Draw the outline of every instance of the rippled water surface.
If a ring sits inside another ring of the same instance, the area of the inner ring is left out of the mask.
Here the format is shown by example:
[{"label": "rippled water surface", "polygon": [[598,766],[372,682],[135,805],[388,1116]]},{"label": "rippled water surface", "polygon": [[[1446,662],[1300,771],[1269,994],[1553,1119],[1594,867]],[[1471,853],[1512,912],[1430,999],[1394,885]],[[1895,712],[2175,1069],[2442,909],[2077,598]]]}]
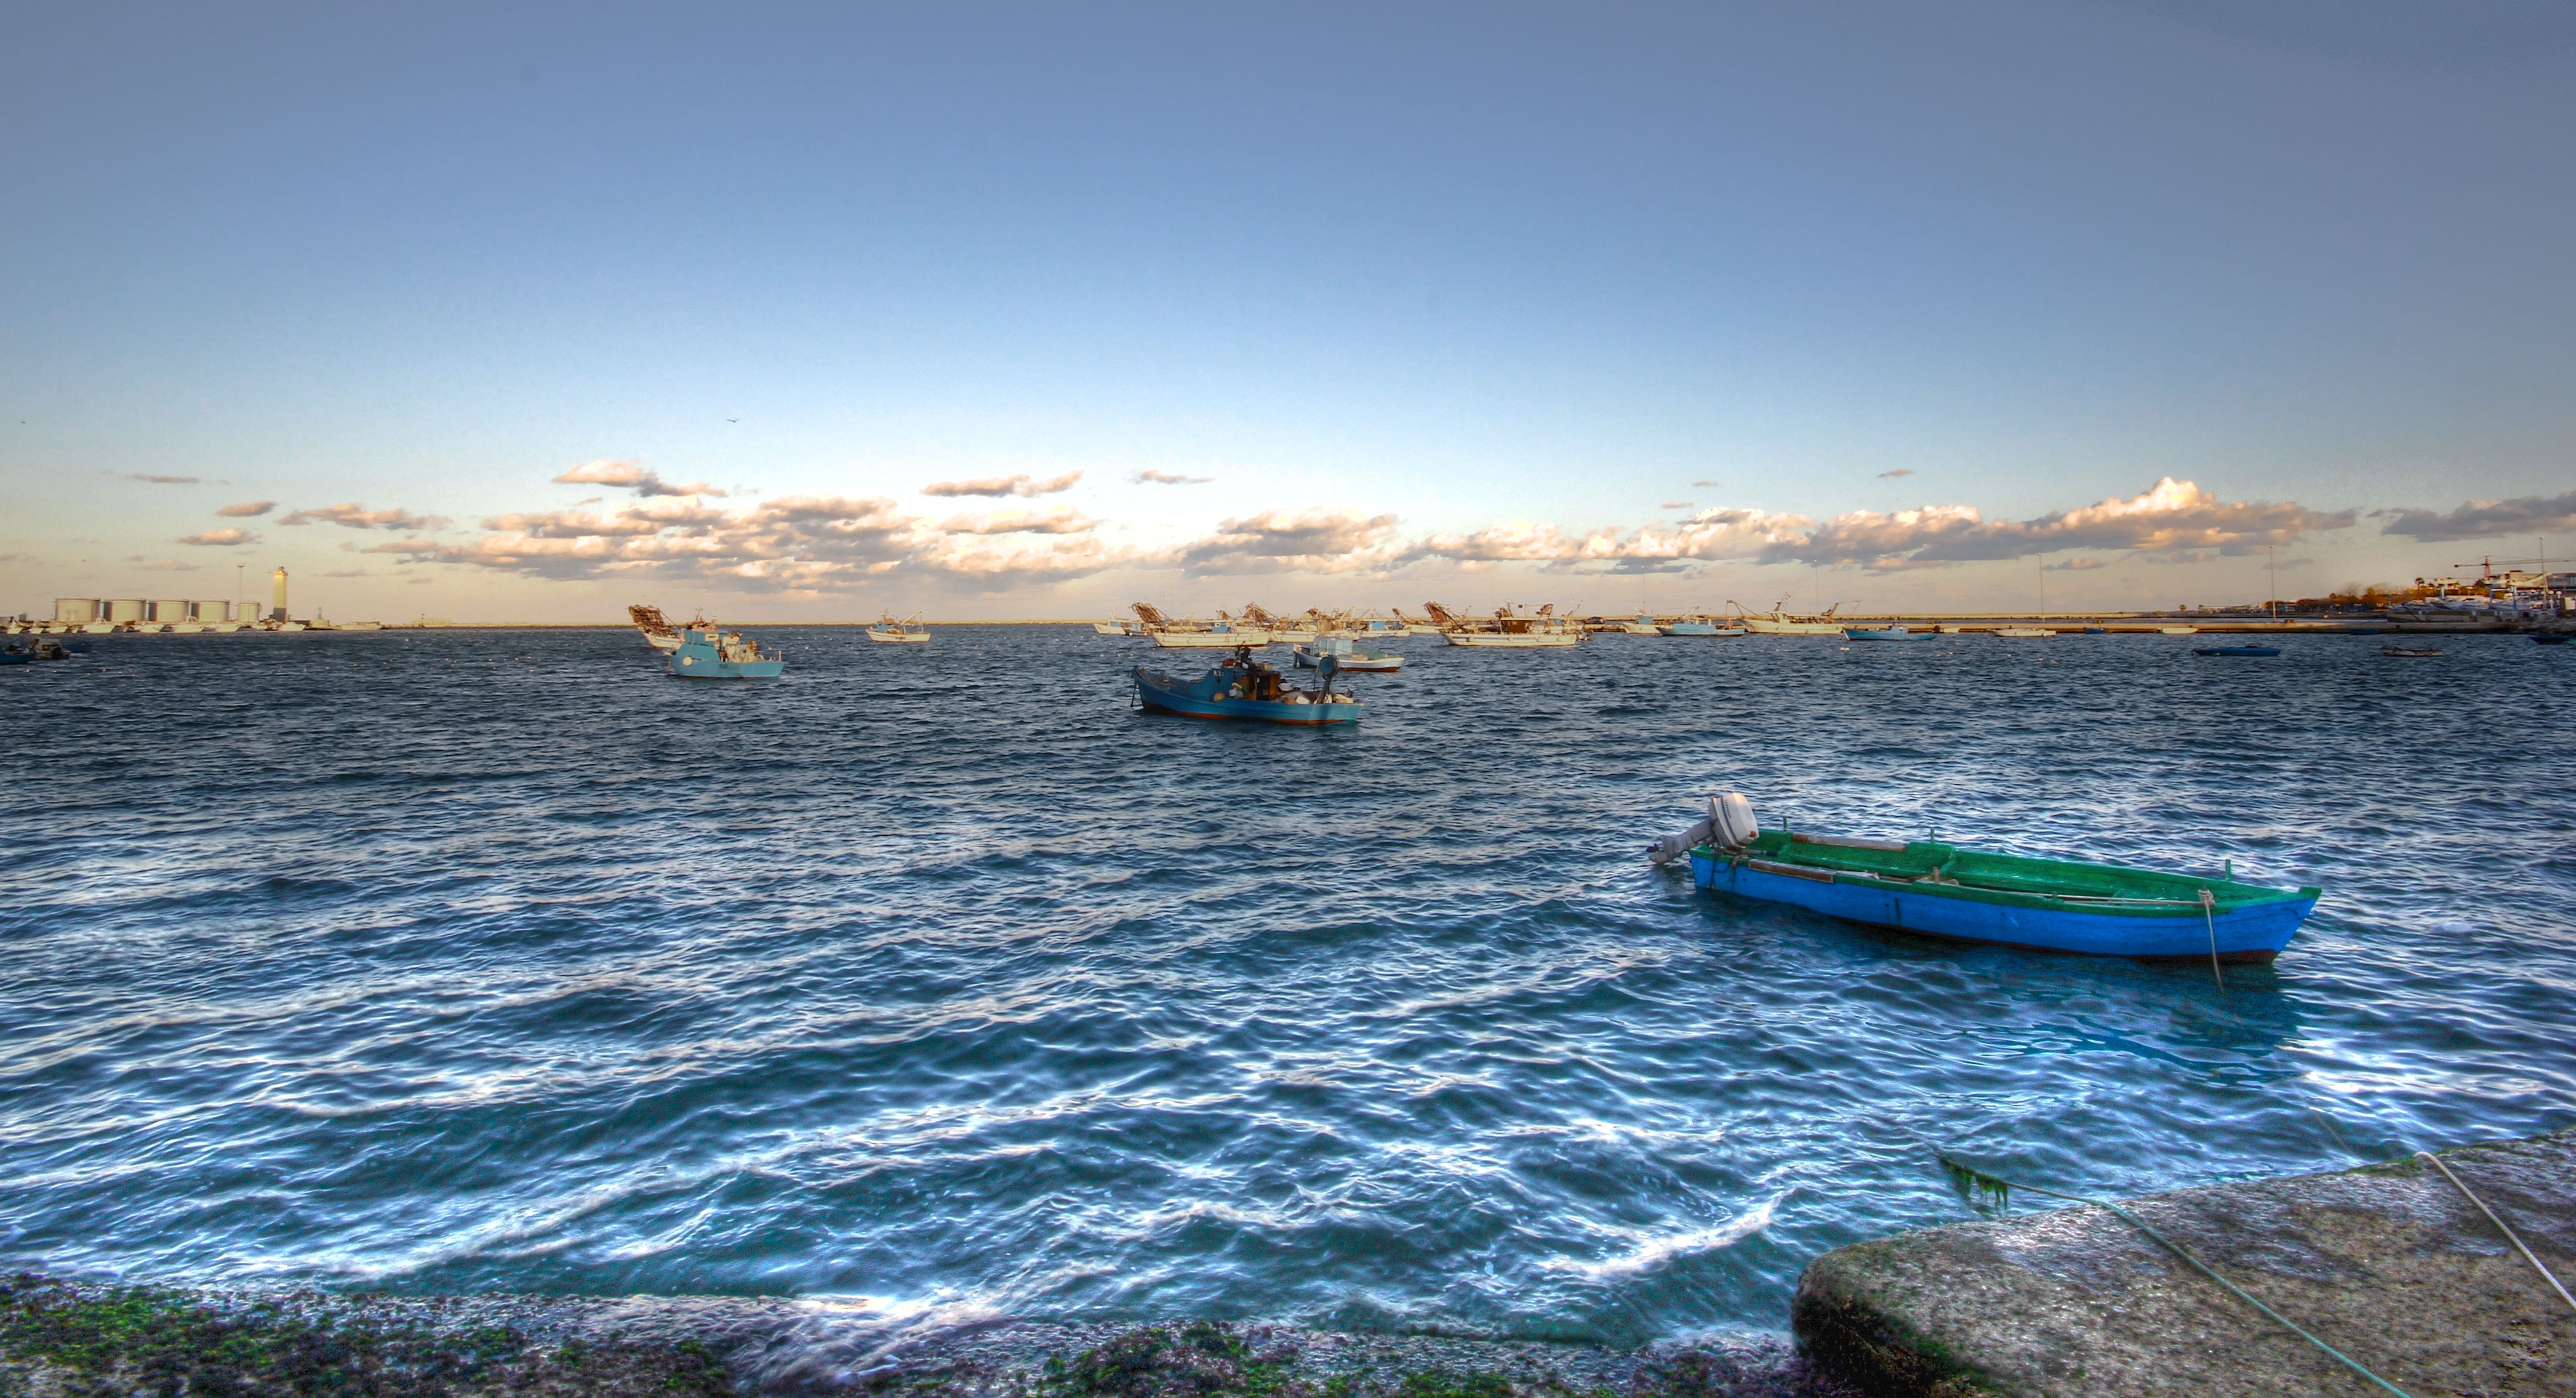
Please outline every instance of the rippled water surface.
[{"label": "rippled water surface", "polygon": [[[769,686],[675,682],[628,631],[107,638],[84,660],[0,671],[13,773],[0,814],[0,1252],[17,1263],[174,1280],[466,1289],[834,1293],[899,1316],[1241,1317],[1632,1341],[1717,1325],[1778,1326],[1802,1263],[1836,1244],[1965,1215],[1927,1154],[1936,1141],[2061,1186],[2126,1192],[2337,1165],[2576,1120],[2576,816],[2569,652],[2507,637],[2448,638],[2440,661],[2386,660],[2371,639],[2293,638],[2279,661],[2199,660],[2161,636],[1847,647],[1833,640],[1595,638],[1573,653],[1478,653],[1409,642],[1406,674],[1357,680],[1370,708],[1356,732],[1209,725],[1130,710],[1131,644],[1055,627],[954,627],[923,648],[871,647],[850,629],[780,630],[791,671]],[[1951,840],[2325,886],[2320,912],[2273,968],[2154,966],[1929,943],[1698,893],[1639,854],[1723,787],[1814,827]]]}]

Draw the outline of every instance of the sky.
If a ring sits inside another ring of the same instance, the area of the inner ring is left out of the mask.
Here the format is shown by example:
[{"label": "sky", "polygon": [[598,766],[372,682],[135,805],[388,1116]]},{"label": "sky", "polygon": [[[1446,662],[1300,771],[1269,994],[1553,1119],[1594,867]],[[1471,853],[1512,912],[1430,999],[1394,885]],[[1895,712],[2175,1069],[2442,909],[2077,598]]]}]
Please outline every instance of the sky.
[{"label": "sky", "polygon": [[1176,612],[1238,606],[1697,607],[2164,607],[2397,582],[2576,549],[2576,11],[2561,3],[2201,0],[2034,4],[962,4],[9,6],[0,16],[0,610],[50,614],[55,596],[221,598],[285,565],[299,616],[615,621],[634,600],[748,620],[1107,616],[1140,599]]}]

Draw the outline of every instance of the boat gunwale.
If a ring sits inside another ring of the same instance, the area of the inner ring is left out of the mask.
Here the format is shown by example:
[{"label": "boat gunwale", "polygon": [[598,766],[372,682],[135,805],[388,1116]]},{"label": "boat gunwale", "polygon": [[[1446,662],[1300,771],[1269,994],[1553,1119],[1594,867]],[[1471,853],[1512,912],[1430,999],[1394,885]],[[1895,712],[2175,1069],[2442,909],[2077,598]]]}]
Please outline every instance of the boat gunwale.
[{"label": "boat gunwale", "polygon": [[[2255,907],[2320,899],[2323,890],[2314,886],[2289,890],[2122,865],[1966,850],[1939,841],[1891,842],[1797,835],[1785,830],[1768,830],[1740,848],[1722,850],[1704,842],[1690,851],[1690,857],[1822,882],[1845,883],[1957,900],[2128,918],[2177,918],[2224,914]],[[2039,877],[2059,869],[2065,886],[2056,889],[2014,887],[1993,882],[1998,877]],[[1910,856],[1917,873],[1872,866],[1870,855]],[[2116,890],[2142,886],[2188,896],[2162,897]]]}]

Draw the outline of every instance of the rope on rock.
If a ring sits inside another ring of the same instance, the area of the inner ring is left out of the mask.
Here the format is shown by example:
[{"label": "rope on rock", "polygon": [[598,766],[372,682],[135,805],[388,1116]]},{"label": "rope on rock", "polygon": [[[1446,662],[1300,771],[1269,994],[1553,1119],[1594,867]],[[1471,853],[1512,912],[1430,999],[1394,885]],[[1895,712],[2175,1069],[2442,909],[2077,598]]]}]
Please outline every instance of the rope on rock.
[{"label": "rope on rock", "polygon": [[2429,1162],[2494,1225],[2571,1308],[2576,1308],[2576,1299],[2554,1274],[2528,1247],[2519,1236],[2436,1155],[2418,1150],[2416,1158]]},{"label": "rope on rock", "polygon": [[2057,1192],[2010,1181],[1959,1162],[1945,1152],[1935,1150],[1936,1157],[1946,1169],[2005,1190],[2023,1190],[2033,1194],[2104,1208],[2128,1223],[2255,1310],[2285,1328],[2370,1383],[2398,1398],[2412,1398],[2409,1394],[2252,1296],[2134,1215],[2111,1201]]}]

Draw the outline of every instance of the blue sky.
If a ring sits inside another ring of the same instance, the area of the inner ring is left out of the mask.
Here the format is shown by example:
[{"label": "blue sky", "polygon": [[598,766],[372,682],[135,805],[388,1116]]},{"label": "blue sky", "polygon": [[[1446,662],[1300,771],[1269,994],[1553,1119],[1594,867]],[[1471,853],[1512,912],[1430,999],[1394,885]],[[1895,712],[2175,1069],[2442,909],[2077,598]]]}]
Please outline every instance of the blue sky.
[{"label": "blue sky", "polygon": [[[0,610],[47,610],[54,595],[229,596],[233,564],[285,565],[336,616],[583,619],[639,597],[757,616],[1092,614],[1139,596],[1174,606],[1576,599],[1598,607],[1800,597],[1972,604],[2020,599],[2047,553],[2072,601],[2105,604],[2259,598],[2266,543],[2288,562],[2284,590],[2407,578],[2575,527],[2576,13],[2558,5],[2176,4],[2099,5],[862,7],[13,7],[0,24],[0,485]],[[930,483],[1025,478],[1021,491],[1080,472],[1049,494],[923,496]],[[687,499],[598,483],[641,474],[726,491]],[[2050,526],[2062,512],[2142,498],[2151,507]]]}]

